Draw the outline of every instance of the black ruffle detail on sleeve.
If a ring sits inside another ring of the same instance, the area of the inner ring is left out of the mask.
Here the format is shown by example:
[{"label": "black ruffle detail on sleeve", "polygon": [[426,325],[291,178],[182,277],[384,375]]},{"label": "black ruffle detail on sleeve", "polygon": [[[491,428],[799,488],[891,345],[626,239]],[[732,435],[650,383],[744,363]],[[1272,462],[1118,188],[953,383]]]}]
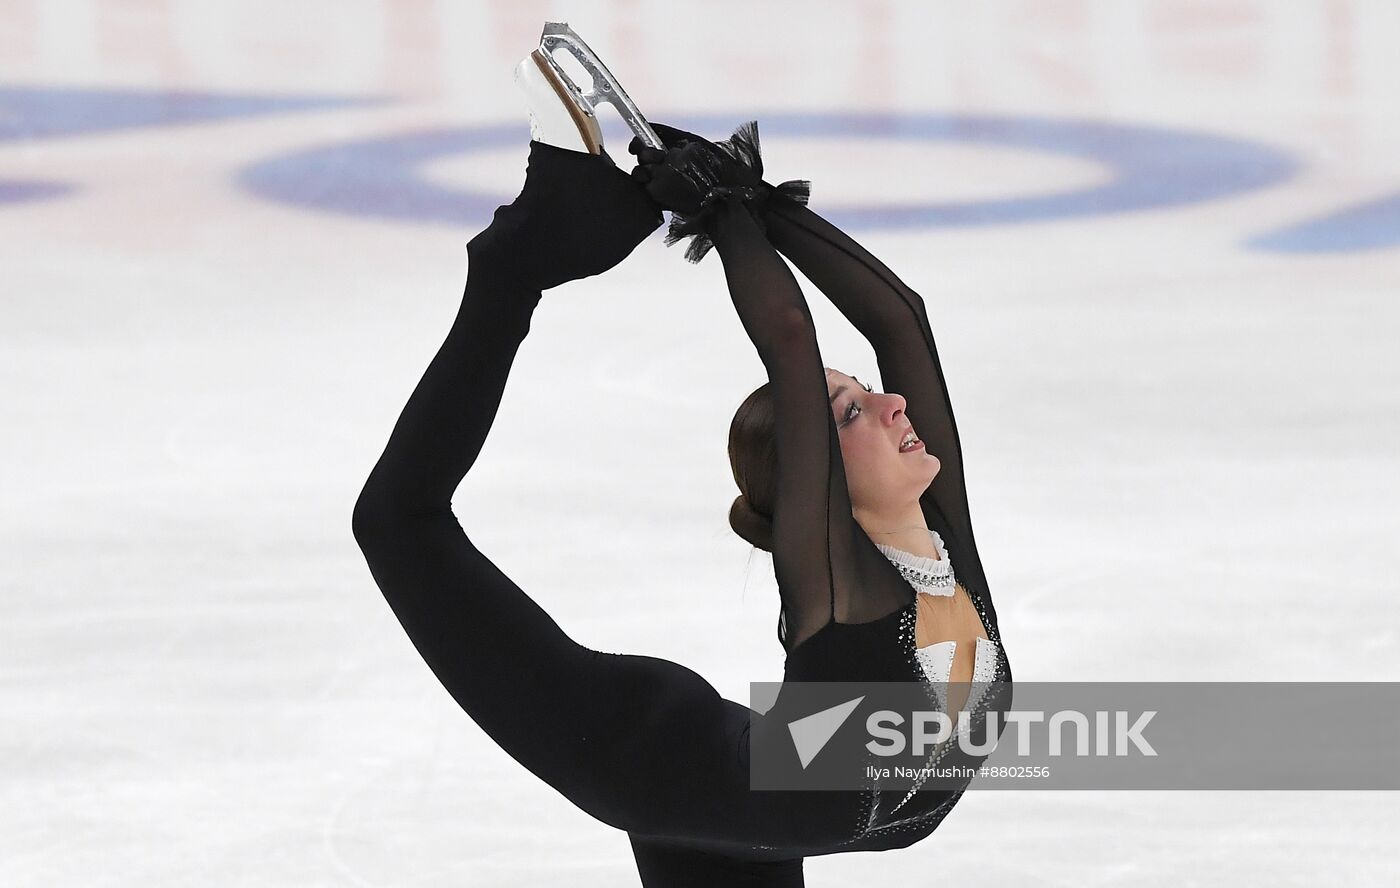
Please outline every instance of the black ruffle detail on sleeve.
[{"label": "black ruffle detail on sleeve", "polygon": [[[766,232],[766,215],[769,204],[774,201],[787,201],[804,205],[808,203],[811,189],[811,180],[789,180],[775,186],[762,181],[763,167],[757,121],[753,120],[739,126],[731,137],[715,144],[723,156],[701,156],[703,163],[690,172],[693,178],[710,185],[699,212],[689,216],[673,212],[664,241],[668,247],[687,237],[692,237],[683,257],[691,263],[697,263],[714,247],[708,229],[713,216],[712,208],[718,200],[741,201],[750,212],[762,231]],[[756,187],[719,185],[722,164],[740,163],[749,170]]]}]

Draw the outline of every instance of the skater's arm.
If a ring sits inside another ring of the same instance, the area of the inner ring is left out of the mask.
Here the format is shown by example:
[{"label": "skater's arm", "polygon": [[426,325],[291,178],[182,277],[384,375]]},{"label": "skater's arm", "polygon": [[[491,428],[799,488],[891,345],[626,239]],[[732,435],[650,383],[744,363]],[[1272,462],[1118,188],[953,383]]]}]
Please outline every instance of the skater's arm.
[{"label": "skater's arm", "polygon": [[944,377],[923,299],[863,247],[810,209],[797,203],[776,201],[769,206],[767,238],[813,282],[872,345],[876,353],[883,387],[906,398],[906,414],[929,452],[940,459],[941,469],[923,498],[924,506],[937,509],[955,532],[971,541],[971,534],[961,448]]},{"label": "skater's arm", "polygon": [[775,412],[777,467],[777,493],[772,516],[774,566],[783,601],[789,650],[840,614],[836,602],[848,600],[851,590],[842,587],[852,582],[849,568],[858,543],[835,424],[827,394],[824,369],[809,309],[792,272],[760,231],[747,208],[722,201],[709,231],[722,261],[732,302],[769,375]]},{"label": "skater's arm", "polygon": [[671,138],[665,151],[645,147],[636,139],[629,148],[641,161],[635,174],[658,204],[674,212],[667,243],[695,235],[685,257],[698,262],[712,242],[722,259],[732,301],[768,372],[774,415],[777,492],[770,512],[774,565],[783,602],[788,651],[830,623],[869,623],[912,603],[913,592],[868,538],[854,519],[841,452],[841,443],[811,316],[794,275],[762,232],[764,193],[761,188],[756,122],[741,126],[732,138],[733,152],[698,137],[674,138],[680,132],[658,125]]}]

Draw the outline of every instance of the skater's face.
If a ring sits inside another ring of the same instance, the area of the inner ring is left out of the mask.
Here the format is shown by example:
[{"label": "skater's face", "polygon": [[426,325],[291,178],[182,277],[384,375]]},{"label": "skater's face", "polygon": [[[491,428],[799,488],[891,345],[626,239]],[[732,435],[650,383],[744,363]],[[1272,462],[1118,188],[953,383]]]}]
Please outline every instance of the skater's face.
[{"label": "skater's face", "polygon": [[911,447],[900,447],[912,427],[905,414],[905,399],[898,394],[874,392],[856,378],[829,368],[826,373],[828,393],[841,447],[842,458],[853,508],[874,514],[900,509],[923,494],[940,468],[939,460],[918,442]]}]

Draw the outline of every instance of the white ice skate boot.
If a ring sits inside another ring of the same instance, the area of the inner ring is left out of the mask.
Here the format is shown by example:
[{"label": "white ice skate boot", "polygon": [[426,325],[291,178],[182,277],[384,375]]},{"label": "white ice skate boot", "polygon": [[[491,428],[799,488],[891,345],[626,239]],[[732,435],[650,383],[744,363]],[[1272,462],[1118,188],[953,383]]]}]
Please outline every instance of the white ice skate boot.
[{"label": "white ice skate boot", "polygon": [[[530,117],[532,139],[565,149],[600,154],[603,148],[603,136],[595,112],[598,103],[610,103],[635,134],[652,147],[665,147],[618,82],[593,52],[565,22],[547,22],[543,29],[539,46],[516,66],[514,79],[524,93]],[[586,94],[553,58],[556,50],[569,52],[593,78],[592,88]]]}]

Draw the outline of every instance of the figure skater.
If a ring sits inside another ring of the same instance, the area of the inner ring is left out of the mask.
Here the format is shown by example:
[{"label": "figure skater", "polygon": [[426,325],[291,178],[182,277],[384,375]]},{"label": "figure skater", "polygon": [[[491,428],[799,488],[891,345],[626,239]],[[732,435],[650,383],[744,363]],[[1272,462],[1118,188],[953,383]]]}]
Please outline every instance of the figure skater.
[{"label": "figure skater", "polygon": [[[764,183],[755,123],[719,144],[658,124],[666,149],[629,145],[639,162],[629,177],[604,154],[568,150],[531,139],[525,187],[468,245],[469,267],[461,306],[445,340],[412,393],[354,508],[353,530],[377,584],[423,658],[461,707],[510,755],[593,817],[628,832],[643,886],[800,886],[805,856],[906,847],[932,833],[964,790],[750,791],[750,709],[723,698],[693,670],[663,659],[595,651],[575,641],[475,546],[454,515],[450,499],[487,439],[511,366],[544,290],[613,268],[672,212],[668,243],[692,236],[687,257],[696,262],[713,246],[723,264],[731,300],[767,371],[768,382],[743,401],[730,427],[729,455],[740,494],[730,510],[731,525],[745,540],[772,552],[780,596],[779,638],[786,652],[784,681],[917,681],[939,694],[961,683],[1012,678],[970,525],[959,441],[923,301],[885,266],[805,205],[805,183]],[[810,278],[874,346],[887,394],[823,365],[806,302],[779,250]],[[943,700],[951,713],[962,709],[965,699]]]}]

